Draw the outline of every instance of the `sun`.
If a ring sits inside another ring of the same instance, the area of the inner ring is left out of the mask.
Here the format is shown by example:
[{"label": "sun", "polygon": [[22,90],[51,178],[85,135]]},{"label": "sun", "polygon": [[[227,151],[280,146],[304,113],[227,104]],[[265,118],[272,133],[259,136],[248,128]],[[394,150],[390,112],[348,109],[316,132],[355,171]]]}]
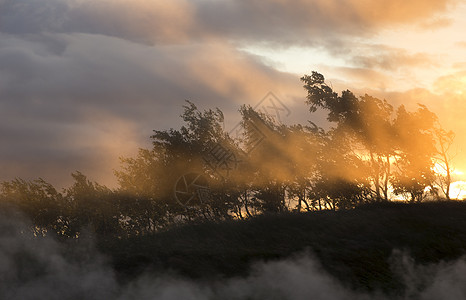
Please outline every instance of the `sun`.
[{"label": "sun", "polygon": [[[464,178],[464,173],[463,171],[453,168],[450,171],[450,175],[452,179],[450,186],[450,190],[449,195],[451,199],[459,199],[461,200],[466,199],[466,182]],[[433,169],[435,173],[442,176],[446,176],[447,172],[444,166],[441,164],[436,163]]]},{"label": "sun", "polygon": [[466,181],[456,181],[452,183],[450,187],[450,198],[453,199],[457,199],[462,200],[466,199]]}]

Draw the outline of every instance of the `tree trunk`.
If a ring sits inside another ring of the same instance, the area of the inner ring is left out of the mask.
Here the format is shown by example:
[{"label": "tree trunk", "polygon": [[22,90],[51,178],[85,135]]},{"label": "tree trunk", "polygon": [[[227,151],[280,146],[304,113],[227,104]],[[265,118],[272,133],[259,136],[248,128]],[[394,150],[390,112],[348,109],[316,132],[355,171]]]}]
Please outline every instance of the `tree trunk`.
[{"label": "tree trunk", "polygon": [[376,197],[377,199],[375,200],[379,201],[381,199],[380,188],[380,183],[379,179],[380,175],[379,168],[378,164],[375,163],[374,154],[371,150],[370,153],[370,157],[372,168],[376,169],[372,171],[376,172],[374,174],[374,182]]},{"label": "tree trunk", "polygon": [[389,178],[391,170],[390,163],[390,155],[387,154],[386,157],[386,171],[384,181],[383,194],[384,192],[384,200],[386,201],[390,200],[388,198],[388,188]]}]

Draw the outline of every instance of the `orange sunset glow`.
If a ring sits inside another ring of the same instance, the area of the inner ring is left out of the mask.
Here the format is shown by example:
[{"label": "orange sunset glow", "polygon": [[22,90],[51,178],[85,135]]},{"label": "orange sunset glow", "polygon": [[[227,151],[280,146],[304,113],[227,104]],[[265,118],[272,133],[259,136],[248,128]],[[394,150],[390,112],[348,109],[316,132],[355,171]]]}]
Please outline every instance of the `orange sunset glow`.
[{"label": "orange sunset glow", "polygon": [[[336,91],[349,89],[357,95],[369,94],[410,108],[421,102],[437,114],[443,127],[455,132],[453,167],[459,172],[466,170],[466,140],[462,134],[466,127],[463,115],[465,108],[466,40],[464,36],[466,5],[464,1],[392,1],[371,4],[367,1],[303,1],[291,4],[285,1],[175,1],[70,1],[42,0],[19,5],[16,0],[0,2],[0,79],[2,146],[0,150],[1,180],[10,180],[19,177],[31,179],[41,177],[62,187],[71,183],[70,173],[79,170],[96,180],[111,186],[117,185],[112,171],[119,168],[119,157],[135,155],[138,147],[148,147],[152,130],[179,127],[181,107],[187,98],[203,108],[218,107],[224,111],[227,130],[239,120],[238,109],[241,104],[254,105],[269,92],[274,92],[293,113],[284,122],[289,124],[306,122],[310,117],[304,104],[305,95],[298,78],[315,70],[325,75]],[[320,123],[326,118],[314,113],[312,120]],[[454,176],[456,181],[466,180],[459,173]]]},{"label": "orange sunset glow", "polygon": [[315,300],[466,300],[466,0],[0,0],[0,299],[25,300],[75,299],[160,300],[264,299]]}]

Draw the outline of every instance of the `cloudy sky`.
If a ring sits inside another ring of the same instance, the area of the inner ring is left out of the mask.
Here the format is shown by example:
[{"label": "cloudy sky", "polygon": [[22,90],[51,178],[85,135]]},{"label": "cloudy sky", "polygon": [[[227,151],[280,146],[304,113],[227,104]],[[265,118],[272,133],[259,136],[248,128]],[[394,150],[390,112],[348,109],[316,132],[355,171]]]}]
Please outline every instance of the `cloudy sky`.
[{"label": "cloudy sky", "polygon": [[306,94],[298,78],[315,70],[323,74],[336,90],[350,89],[357,94],[368,93],[414,109],[417,103],[424,103],[438,115],[443,126],[456,132],[456,152],[455,165],[458,171],[466,171],[466,137],[462,137],[466,127],[466,1],[444,0],[300,0],[296,1],[276,0],[131,0],[0,0],[0,180],[42,178],[62,188],[71,182],[70,173],[78,170],[100,183],[113,186],[117,183],[112,171],[119,168],[119,156],[133,156],[139,147],[150,147],[150,137],[153,129],[178,128],[185,98],[191,100],[201,109],[218,107],[224,111],[226,130],[240,120],[237,110],[241,104],[255,105],[269,92],[273,92],[291,112],[284,122],[291,123],[319,120],[322,116],[309,114],[304,103]]}]

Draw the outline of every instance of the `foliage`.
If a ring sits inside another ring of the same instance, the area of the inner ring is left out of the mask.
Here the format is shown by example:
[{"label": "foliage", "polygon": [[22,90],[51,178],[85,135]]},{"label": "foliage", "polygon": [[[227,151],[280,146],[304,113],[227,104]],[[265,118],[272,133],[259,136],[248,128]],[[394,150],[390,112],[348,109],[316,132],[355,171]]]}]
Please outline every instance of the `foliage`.
[{"label": "foliage", "polygon": [[64,214],[66,207],[63,197],[53,186],[42,179],[38,179],[33,181],[27,181],[20,179],[15,179],[10,182],[4,182],[0,184],[0,198],[2,203],[18,209],[34,224],[31,229],[35,235],[43,235],[48,231],[61,233],[63,226],[66,222]]},{"label": "foliage", "polygon": [[[440,198],[439,190],[449,199],[449,186],[451,182],[451,157],[449,151],[455,134],[441,128],[435,114],[422,104],[412,113],[403,106],[395,108],[386,101],[367,95],[357,97],[348,89],[339,94],[326,84],[324,76],[316,72],[302,77],[310,112],[324,111],[331,126],[327,131],[314,125],[284,125],[248,106],[240,107],[242,136],[233,138],[223,131],[223,113],[218,109],[201,111],[188,100],[181,116],[184,123],[180,129],[154,130],[151,149],[140,149],[136,157],[121,159],[121,169],[115,172],[120,187],[113,190],[89,180],[80,172],[73,173],[74,185],[60,192],[43,180],[26,181],[18,179],[0,184],[0,195],[2,203],[14,206],[33,221],[32,231],[37,235],[50,234],[76,238],[88,230],[102,236],[133,236],[150,234],[186,222],[215,221],[248,218],[263,214],[293,211],[334,210],[351,209],[370,202],[390,201],[393,195],[400,195],[410,202],[421,202],[428,196]],[[445,175],[440,176],[433,171],[436,166],[443,167]]]}]

